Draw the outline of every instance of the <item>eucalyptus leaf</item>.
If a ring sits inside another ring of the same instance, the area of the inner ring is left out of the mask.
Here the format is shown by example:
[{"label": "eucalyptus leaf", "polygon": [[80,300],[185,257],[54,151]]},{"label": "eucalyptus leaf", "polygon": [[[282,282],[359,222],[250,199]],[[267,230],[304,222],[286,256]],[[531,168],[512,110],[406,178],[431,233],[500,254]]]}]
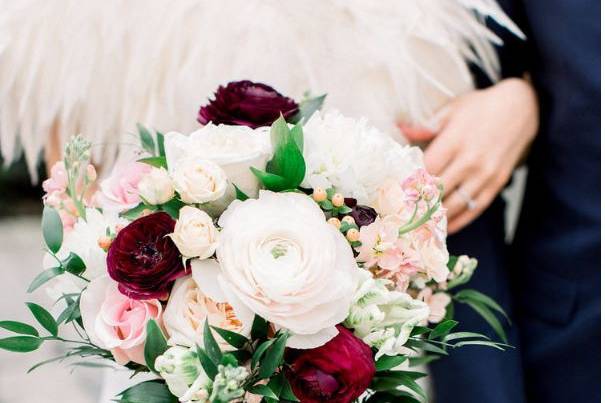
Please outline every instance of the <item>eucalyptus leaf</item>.
[{"label": "eucalyptus leaf", "polygon": [[32,326],[21,322],[13,321],[0,321],[0,328],[16,333],[20,334],[34,336],[36,337],[40,335],[37,330]]},{"label": "eucalyptus leaf", "polygon": [[44,240],[49,250],[53,253],[57,253],[62,245],[63,237],[63,225],[60,217],[58,213],[53,207],[45,206],[43,210],[42,221],[42,231]]},{"label": "eucalyptus leaf", "polygon": [[53,336],[57,336],[58,332],[58,325],[53,317],[46,309],[39,305],[31,302],[26,303],[26,304],[37,321]]},{"label": "eucalyptus leaf", "polygon": [[142,148],[150,154],[155,156],[155,143],[153,137],[147,128],[137,122],[137,127]]},{"label": "eucalyptus leaf", "polygon": [[61,267],[54,267],[43,271],[37,275],[29,286],[27,292],[30,293],[34,291],[47,282],[53,278],[58,276],[64,273],[66,271]]},{"label": "eucalyptus leaf", "polygon": [[0,339],[0,349],[2,349],[13,352],[22,352],[22,353],[34,351],[38,349],[43,342],[43,340],[37,337],[27,336],[15,336],[2,339]]}]

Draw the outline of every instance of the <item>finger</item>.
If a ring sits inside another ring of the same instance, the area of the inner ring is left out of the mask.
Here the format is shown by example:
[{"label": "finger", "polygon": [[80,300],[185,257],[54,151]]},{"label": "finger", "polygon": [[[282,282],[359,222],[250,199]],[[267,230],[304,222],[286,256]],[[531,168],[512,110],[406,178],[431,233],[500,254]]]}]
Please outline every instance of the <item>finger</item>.
[{"label": "finger", "polygon": [[407,123],[403,122],[398,122],[397,126],[405,138],[411,143],[419,143],[426,142],[431,140],[436,136],[436,132],[424,127],[408,125]]},{"label": "finger", "polygon": [[457,154],[458,148],[458,142],[457,142],[453,132],[447,130],[447,128],[438,134],[425,151],[425,164],[427,169],[432,175],[441,176],[447,166],[454,160],[454,156]]},{"label": "finger", "polygon": [[459,154],[457,154],[451,163],[446,166],[440,177],[444,187],[444,199],[446,199],[451,193],[455,191],[462,182],[469,179],[470,169],[466,161],[468,160]]},{"label": "finger", "polygon": [[467,210],[458,215],[451,220],[448,220],[448,233],[453,234],[461,230],[473,221],[484,212],[487,207],[493,202],[498,193],[497,189],[490,187],[485,189],[484,189],[476,200],[477,204],[476,208],[472,210]]},{"label": "finger", "polygon": [[463,192],[473,200],[477,200],[477,199],[485,185],[486,180],[484,178],[477,176],[472,176],[455,186],[457,187],[444,198],[443,205],[447,210],[447,215],[449,220],[455,219],[455,217],[469,208],[468,201],[464,196]]}]

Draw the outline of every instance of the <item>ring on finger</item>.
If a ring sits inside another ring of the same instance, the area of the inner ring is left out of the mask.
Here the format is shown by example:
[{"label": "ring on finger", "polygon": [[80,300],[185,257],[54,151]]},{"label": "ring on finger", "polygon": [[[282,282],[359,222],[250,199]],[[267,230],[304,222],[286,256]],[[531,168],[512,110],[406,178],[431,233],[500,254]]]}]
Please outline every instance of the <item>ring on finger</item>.
[{"label": "ring on finger", "polygon": [[473,199],[468,192],[464,190],[465,189],[460,186],[456,189],[456,192],[461,199],[466,203],[466,206],[469,211],[475,210],[477,208],[477,204],[476,200]]}]

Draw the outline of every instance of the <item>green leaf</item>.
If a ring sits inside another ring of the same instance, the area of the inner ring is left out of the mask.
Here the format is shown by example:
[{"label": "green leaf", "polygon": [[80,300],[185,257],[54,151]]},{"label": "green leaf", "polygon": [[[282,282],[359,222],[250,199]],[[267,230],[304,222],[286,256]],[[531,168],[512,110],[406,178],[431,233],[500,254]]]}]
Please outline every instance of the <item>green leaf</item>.
[{"label": "green leaf", "polygon": [[84,272],[86,268],[86,266],[82,259],[76,254],[72,252],[70,252],[68,257],[62,261],[62,265],[65,270],[70,273],[78,275]]},{"label": "green leaf", "polygon": [[439,359],[441,357],[437,355],[422,355],[424,356],[414,357],[410,357],[409,363],[410,367],[416,367],[416,366],[429,364],[429,363]]},{"label": "green leaf", "polygon": [[406,346],[414,349],[422,351],[430,352],[442,355],[448,355],[447,351],[444,349],[428,342],[423,340],[411,339],[407,341]]},{"label": "green leaf", "polygon": [[296,396],[293,391],[289,382],[284,376],[285,381],[283,385],[282,391],[280,395],[280,397],[281,397],[289,401],[299,402],[300,401]]},{"label": "green leaf", "polygon": [[252,326],[251,335],[252,340],[260,339],[264,339],[267,337],[268,329],[268,323],[265,319],[258,315],[255,315]]},{"label": "green leaf", "polygon": [[296,116],[294,120],[298,122],[304,123],[317,111],[321,109],[326,98],[327,94],[324,94],[319,96],[305,99],[299,103],[299,112]]},{"label": "green leaf", "polygon": [[480,340],[470,340],[468,341],[462,341],[455,344],[456,348],[469,345],[478,345],[491,347],[503,351],[505,350],[504,347],[512,347],[505,344],[493,342],[494,341]]},{"label": "green leaf", "polygon": [[349,207],[345,205],[342,206],[338,208],[338,213],[343,215],[352,212],[352,209]]},{"label": "green leaf", "polygon": [[158,131],[156,131],[156,140],[158,151],[160,157],[165,157],[164,135],[164,134]]},{"label": "green leaf", "polygon": [[479,333],[471,332],[455,332],[457,333],[452,333],[445,336],[443,340],[445,342],[447,342],[455,340],[468,338],[489,339],[488,337]]},{"label": "green leaf", "polygon": [[43,271],[36,276],[28,288],[27,292],[30,293],[34,291],[47,282],[53,278],[64,273],[64,269],[61,267],[55,267]]},{"label": "green leaf", "polygon": [[490,309],[483,304],[472,299],[464,299],[458,300],[460,303],[464,303],[471,307],[474,310],[491,326],[494,331],[503,342],[508,343],[507,337],[503,327],[499,320]]},{"label": "green leaf", "polygon": [[260,384],[256,384],[258,385],[253,385],[249,390],[251,393],[273,399],[277,399],[279,398],[274,392],[268,385]]},{"label": "green leaf", "polygon": [[301,153],[304,152],[304,137],[302,124],[298,123],[291,129],[290,130],[290,135],[294,141]]},{"label": "green leaf", "polygon": [[137,127],[142,148],[150,154],[155,156],[155,145],[154,140],[149,130],[142,125],[137,122]]},{"label": "green leaf", "polygon": [[283,361],[283,357],[287,340],[289,336],[288,333],[281,333],[277,338],[277,339],[269,348],[265,356],[261,361],[259,372],[259,376],[262,378],[266,378],[270,377]]},{"label": "green leaf", "polygon": [[32,326],[21,322],[13,321],[0,321],[0,328],[16,333],[27,335],[35,336],[35,337],[39,336],[38,331]]},{"label": "green leaf", "polygon": [[462,300],[470,300],[478,302],[498,312],[504,316],[510,324],[510,320],[507,314],[501,306],[494,300],[488,296],[478,291],[470,289],[466,289],[456,293],[454,298],[462,302]]},{"label": "green leaf", "polygon": [[57,323],[51,314],[44,308],[37,304],[30,302],[26,303],[26,304],[30,310],[37,321],[53,336],[57,336],[58,332],[58,327]]},{"label": "green leaf", "polygon": [[402,355],[394,356],[389,356],[385,355],[381,357],[376,361],[376,370],[377,372],[389,370],[400,365],[407,360],[407,357]]},{"label": "green leaf", "polygon": [[430,332],[429,337],[429,339],[436,339],[446,335],[456,326],[458,325],[458,322],[453,320],[445,320],[441,322]]},{"label": "green leaf", "polygon": [[266,351],[275,341],[275,339],[271,339],[266,341],[265,341],[258,346],[255,350],[252,356],[251,361],[251,368],[254,369],[259,362],[262,356]]},{"label": "green leaf", "polygon": [[150,210],[153,211],[157,208],[154,206],[150,206],[145,204],[145,203],[141,203],[135,207],[120,214],[120,216],[129,220],[132,221],[140,217],[142,213],[146,210]]},{"label": "green leaf", "polygon": [[303,138],[302,127],[298,126],[290,130],[282,115],[271,125],[271,139],[274,151],[273,158],[267,163],[266,172],[284,178],[285,184],[279,188],[269,190],[279,191],[295,189],[300,185],[305,176],[306,166],[302,152],[303,146]]},{"label": "green leaf", "polygon": [[281,176],[259,170],[253,167],[249,167],[252,172],[258,179],[264,187],[271,191],[278,192],[285,190],[289,187],[286,179]]},{"label": "green leaf", "polygon": [[45,206],[43,210],[42,221],[42,231],[44,240],[49,250],[53,253],[57,253],[62,245],[63,237],[63,225],[60,217],[58,213],[53,207]]},{"label": "green leaf", "polygon": [[214,380],[218,372],[217,364],[213,361],[199,345],[196,345],[197,352],[198,358],[205,372],[210,379]]},{"label": "green leaf", "polygon": [[160,156],[156,156],[158,157],[150,157],[144,158],[137,160],[137,162],[144,163],[152,166],[158,168],[162,168],[167,169],[167,162],[166,157]]},{"label": "green leaf", "polygon": [[166,340],[161,330],[156,321],[152,319],[147,322],[146,329],[147,334],[146,337],[144,349],[144,356],[147,367],[154,372],[158,373],[155,368],[155,362],[158,356],[162,355],[168,348]]},{"label": "green leaf", "polygon": [[249,196],[244,193],[237,185],[233,184],[234,188],[235,188],[236,198],[237,200],[244,201],[249,199]]},{"label": "green leaf", "polygon": [[29,352],[37,350],[44,341],[40,338],[28,336],[16,336],[7,338],[0,339],[0,349],[2,349],[13,352]]},{"label": "green leaf", "polygon": [[179,214],[180,210],[186,204],[176,197],[165,203],[160,206],[162,210],[169,214],[172,218],[177,219],[178,219]]},{"label": "green leaf", "polygon": [[212,333],[207,319],[206,320],[204,326],[203,339],[204,345],[204,349],[207,354],[215,364],[221,363],[222,354],[220,349]]},{"label": "green leaf", "polygon": [[320,207],[324,210],[329,211],[333,209],[334,207],[331,201],[327,199],[320,202],[319,203]]},{"label": "green leaf", "polygon": [[67,300],[67,305],[61,314],[57,317],[56,321],[58,325],[59,325],[65,321],[66,323],[71,321],[80,316],[79,307],[79,300],[74,300],[70,298],[65,300]]},{"label": "green leaf", "polygon": [[235,348],[240,349],[244,347],[248,341],[248,339],[240,334],[224,329],[217,327],[212,326],[212,330],[213,329],[228,343]]},{"label": "green leaf", "polygon": [[432,331],[433,330],[429,328],[424,326],[418,326],[414,327],[410,335],[411,337],[422,335],[428,333]]},{"label": "green leaf", "polygon": [[154,380],[152,381],[145,381],[127,389],[118,394],[119,400],[116,400],[120,403],[178,403],[178,398],[171,393],[163,380]]},{"label": "green leaf", "polygon": [[230,353],[227,353],[222,356],[220,364],[224,366],[238,367],[239,363],[237,359],[234,355]]}]

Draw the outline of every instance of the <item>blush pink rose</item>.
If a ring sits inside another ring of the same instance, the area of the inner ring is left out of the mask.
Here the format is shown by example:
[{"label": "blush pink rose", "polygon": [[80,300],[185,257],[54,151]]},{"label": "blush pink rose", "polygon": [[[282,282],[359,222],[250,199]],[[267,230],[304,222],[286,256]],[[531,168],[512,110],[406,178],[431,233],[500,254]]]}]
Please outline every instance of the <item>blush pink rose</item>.
[{"label": "blush pink rose", "polygon": [[138,185],[142,178],[151,171],[152,167],[146,164],[137,162],[131,162],[126,164],[116,165],[112,171],[111,175],[100,183],[100,189],[96,196],[96,201],[99,206],[105,210],[117,211],[120,212],[136,207],[141,201],[139,194]]},{"label": "blush pink rose", "polygon": [[92,343],[102,348],[110,350],[118,364],[123,365],[131,361],[141,364],[145,364],[144,355],[144,345],[146,337],[146,326],[148,321],[152,319],[160,322],[162,311],[161,303],[157,299],[143,300],[137,300],[131,299],[119,292],[117,283],[105,275],[92,281],[82,294],[80,302],[80,308],[84,327]]}]

